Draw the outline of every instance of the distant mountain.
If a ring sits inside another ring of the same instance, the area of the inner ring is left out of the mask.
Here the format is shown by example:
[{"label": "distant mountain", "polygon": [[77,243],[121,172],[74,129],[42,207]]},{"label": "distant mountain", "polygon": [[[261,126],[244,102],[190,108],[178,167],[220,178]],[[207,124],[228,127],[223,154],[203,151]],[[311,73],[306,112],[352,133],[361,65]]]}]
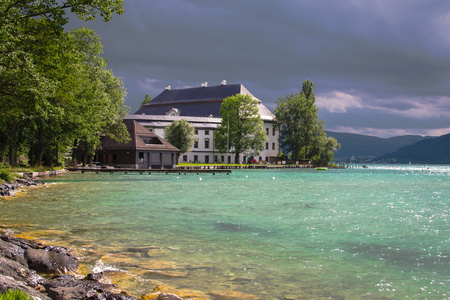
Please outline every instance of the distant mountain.
[{"label": "distant mountain", "polygon": [[348,133],[343,133],[327,131],[327,135],[336,138],[341,145],[341,147],[335,154],[333,159],[337,162],[369,162],[376,157],[384,154],[393,152],[402,147],[416,143],[425,139],[426,138],[418,135],[410,135],[387,138],[381,138],[372,136]]},{"label": "distant mountain", "polygon": [[450,134],[449,134],[438,137],[425,139],[412,145],[403,147],[392,153],[382,155],[377,157],[373,160],[374,162],[389,163],[408,163],[410,162],[414,164],[418,163],[421,164],[450,164]]}]

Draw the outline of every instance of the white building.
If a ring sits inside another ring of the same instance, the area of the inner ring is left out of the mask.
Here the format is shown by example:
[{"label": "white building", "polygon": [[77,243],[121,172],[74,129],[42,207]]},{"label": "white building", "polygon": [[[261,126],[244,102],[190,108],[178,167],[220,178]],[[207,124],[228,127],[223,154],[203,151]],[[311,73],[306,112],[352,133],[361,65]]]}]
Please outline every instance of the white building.
[{"label": "white building", "polygon": [[[198,139],[191,152],[181,155],[178,162],[188,162],[192,161],[204,163],[220,162],[225,163],[234,163],[234,153],[219,153],[215,147],[214,138],[214,132],[222,120],[220,117],[220,109],[222,102],[225,98],[239,94],[249,95],[258,101],[259,114],[264,122],[264,128],[268,138],[264,150],[259,152],[259,155],[253,158],[259,161],[269,161],[270,158],[275,158],[279,152],[279,133],[274,128],[274,116],[267,107],[264,106],[260,100],[255,97],[241,84],[234,84],[228,85],[223,80],[221,85],[208,87],[206,82],[200,87],[172,90],[169,86],[160,94],[134,114],[126,116],[126,119],[131,119],[137,121],[146,128],[158,135],[164,138],[164,128],[176,120],[186,119],[195,128]],[[242,153],[239,162],[245,162],[248,157],[249,153]]]}]

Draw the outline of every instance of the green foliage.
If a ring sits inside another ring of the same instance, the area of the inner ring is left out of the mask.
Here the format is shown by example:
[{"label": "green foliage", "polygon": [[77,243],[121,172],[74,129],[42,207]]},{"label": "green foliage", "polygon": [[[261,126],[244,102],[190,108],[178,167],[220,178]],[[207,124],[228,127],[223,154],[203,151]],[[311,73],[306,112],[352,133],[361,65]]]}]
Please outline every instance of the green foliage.
[{"label": "green foliage", "polygon": [[319,121],[318,114],[318,109],[315,104],[314,84],[308,80],[303,83],[302,89],[299,93],[288,95],[284,98],[280,98],[276,101],[277,105],[274,111],[276,119],[276,126],[280,132],[280,148],[286,153],[290,153],[292,159],[295,160],[303,159],[312,160],[321,165],[326,165],[333,159],[333,153],[339,146],[334,138],[327,138],[324,129],[324,122]]},{"label": "green foliage", "polygon": [[0,294],[0,300],[32,300],[33,298],[24,292],[23,292],[19,290],[9,290],[4,293]]},{"label": "green foliage", "polygon": [[2,181],[11,182],[15,180],[15,177],[11,174],[10,170],[5,168],[1,168],[0,171],[0,178]]},{"label": "green foliage", "polygon": [[222,122],[218,127],[214,134],[215,143],[220,152],[224,153],[230,151],[235,154],[235,162],[239,162],[239,157],[241,153],[248,153],[252,155],[256,155],[264,149],[264,144],[267,139],[266,133],[263,129],[263,122],[259,114],[258,107],[258,100],[255,99],[248,95],[237,94],[237,95],[229,97],[223,100],[220,111]]},{"label": "green foliage", "polygon": [[193,146],[195,141],[197,140],[197,136],[195,134],[195,128],[185,119],[178,120],[180,121],[175,120],[172,124],[164,128],[164,134],[165,140],[172,144],[174,146],[181,150],[179,154],[182,154],[190,151]]},{"label": "green foliage", "polygon": [[70,33],[64,32],[63,25],[68,22],[64,12],[69,9],[85,20],[92,20],[99,14],[106,22],[115,13],[122,13],[122,0],[107,0],[103,1],[85,0],[70,0],[66,1],[1,1],[0,6],[0,90],[0,154],[8,154],[12,165],[16,166],[20,152],[28,153],[30,163],[40,166],[42,162],[49,166],[58,164],[60,152],[65,152],[75,139],[79,139],[91,145],[90,150],[99,146],[99,135],[107,132],[119,139],[127,139],[127,133],[123,125],[119,124],[127,112],[123,104],[125,93],[122,81],[106,69],[106,60],[101,57],[102,49],[99,39],[94,32],[83,28]]},{"label": "green foliage", "polygon": [[140,107],[141,108],[146,104],[150,102],[152,99],[149,95],[150,94],[146,94],[144,99],[141,104]]}]

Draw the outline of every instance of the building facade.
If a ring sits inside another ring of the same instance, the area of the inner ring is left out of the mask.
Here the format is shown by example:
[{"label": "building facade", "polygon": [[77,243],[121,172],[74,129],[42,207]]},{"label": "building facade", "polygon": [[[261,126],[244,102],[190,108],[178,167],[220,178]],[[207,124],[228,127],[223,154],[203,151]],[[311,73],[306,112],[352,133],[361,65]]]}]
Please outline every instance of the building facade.
[{"label": "building facade", "polygon": [[136,121],[132,120],[123,120],[126,126],[130,135],[130,140],[126,143],[119,143],[113,140],[107,135],[101,136],[101,150],[96,151],[95,160],[101,164],[122,168],[145,169],[172,169],[176,167],[176,159],[179,149],[178,149],[154,133],[149,131]]},{"label": "building facade", "polygon": [[264,106],[260,100],[255,97],[241,84],[235,84],[227,85],[224,80],[221,85],[208,87],[206,83],[199,87],[172,90],[169,86],[160,94],[151,101],[145,105],[134,114],[127,116],[126,119],[138,122],[147,129],[159,136],[164,137],[164,128],[176,120],[186,119],[194,127],[198,139],[191,151],[191,152],[180,155],[178,162],[225,163],[234,163],[246,162],[251,155],[248,153],[243,153],[238,161],[234,162],[235,158],[233,153],[221,153],[216,149],[214,141],[214,132],[221,123],[220,110],[222,102],[225,98],[239,94],[249,95],[258,101],[258,105],[259,113],[264,123],[264,128],[268,138],[263,151],[259,151],[259,155],[252,157],[258,161],[268,161],[275,158],[279,152],[279,133],[274,127],[274,116],[267,107]]}]

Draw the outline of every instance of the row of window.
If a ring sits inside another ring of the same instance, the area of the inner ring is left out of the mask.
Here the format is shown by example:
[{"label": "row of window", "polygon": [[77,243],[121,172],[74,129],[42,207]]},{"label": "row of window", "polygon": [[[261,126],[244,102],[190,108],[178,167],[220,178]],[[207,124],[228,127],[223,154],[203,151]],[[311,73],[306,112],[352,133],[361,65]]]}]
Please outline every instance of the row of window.
[{"label": "row of window", "polygon": [[[270,143],[266,142],[266,146],[265,149],[268,150],[269,150],[269,144]],[[272,143],[272,150],[273,150],[277,149],[275,147],[275,143]]]},{"label": "row of window", "polygon": [[[204,147],[205,149],[209,149],[210,145],[210,141],[208,138],[204,140]],[[194,149],[197,149],[198,147],[198,141],[195,141],[194,144]]]},{"label": "row of window", "polygon": [[[272,136],[275,136],[276,131],[274,127],[272,127]],[[210,133],[210,131],[209,130],[205,130],[204,133],[204,135],[209,135]],[[270,129],[268,128],[266,128],[266,134],[269,135]],[[197,136],[199,131],[196,128],[195,133]]]},{"label": "row of window", "polygon": [[[274,127],[272,127],[272,135],[275,136],[275,133],[276,131]],[[266,128],[266,133],[268,137],[269,134],[269,130],[270,132],[269,128]]]},{"label": "row of window", "polygon": [[[209,135],[209,130],[205,130],[204,133],[205,135]],[[198,135],[198,131],[196,128],[195,133],[197,135]]]},{"label": "row of window", "polygon": [[[209,149],[210,147],[210,141],[209,139],[205,139],[204,142],[204,147],[205,149]],[[196,142],[195,140],[193,148],[196,149],[198,149],[199,145],[197,140]],[[272,143],[272,150],[276,150],[276,148],[275,143]],[[269,144],[267,141],[266,144],[265,149],[268,150],[269,150]]]}]

